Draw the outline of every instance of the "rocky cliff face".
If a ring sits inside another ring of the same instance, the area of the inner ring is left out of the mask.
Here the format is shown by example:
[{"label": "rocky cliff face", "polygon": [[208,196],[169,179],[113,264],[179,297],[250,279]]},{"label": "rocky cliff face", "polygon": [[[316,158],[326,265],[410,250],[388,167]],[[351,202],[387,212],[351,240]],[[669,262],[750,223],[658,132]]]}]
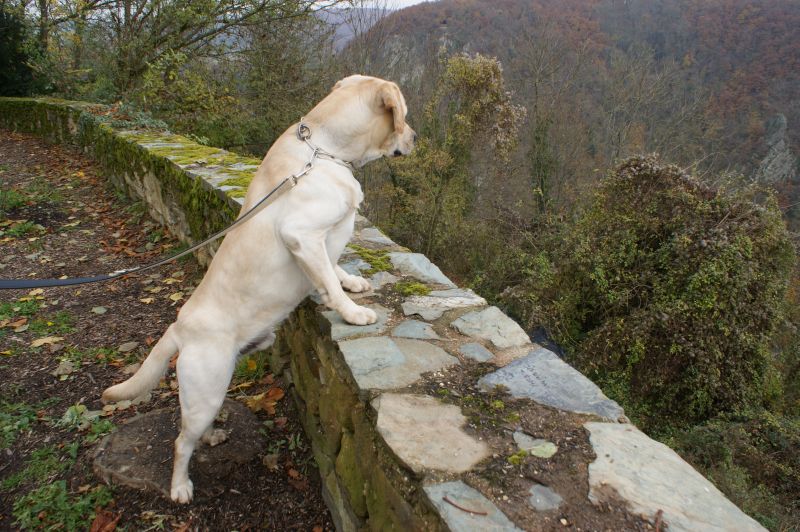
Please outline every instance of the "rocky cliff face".
[{"label": "rocky cliff face", "polygon": [[755,172],[755,180],[761,183],[773,185],[798,180],[798,160],[787,143],[787,118],[782,114],[777,114],[769,119],[765,126],[766,131],[765,142],[768,148],[767,154],[761,162]]}]

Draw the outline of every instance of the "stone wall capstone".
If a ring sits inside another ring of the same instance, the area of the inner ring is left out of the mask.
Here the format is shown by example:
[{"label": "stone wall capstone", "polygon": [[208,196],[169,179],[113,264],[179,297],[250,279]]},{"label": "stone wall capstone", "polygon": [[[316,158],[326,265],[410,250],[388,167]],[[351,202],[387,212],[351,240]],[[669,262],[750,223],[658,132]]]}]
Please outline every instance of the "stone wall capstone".
[{"label": "stone wall capstone", "polygon": [[[313,294],[286,320],[269,355],[271,369],[289,380],[321,477],[324,495],[338,530],[554,530],[570,526],[580,529],[646,530],[668,525],[669,530],[763,530],[669,448],[654,441],[629,424],[620,405],[606,397],[598,387],[550,351],[533,343],[519,325],[471,290],[459,288],[425,257],[401,247],[360,216],[353,239],[341,258],[341,267],[368,278],[374,290],[351,297],[377,311],[378,323],[363,327],[348,325],[336,312],[328,311]],[[103,121],[101,106],[41,98],[0,98],[0,127],[37,134],[51,141],[75,144],[99,161],[116,187],[146,203],[152,215],[186,243],[198,241],[230,222],[238,213],[245,188],[259,161],[200,145],[178,135],[119,129]],[[204,252],[198,258],[207,265],[212,255]]]}]

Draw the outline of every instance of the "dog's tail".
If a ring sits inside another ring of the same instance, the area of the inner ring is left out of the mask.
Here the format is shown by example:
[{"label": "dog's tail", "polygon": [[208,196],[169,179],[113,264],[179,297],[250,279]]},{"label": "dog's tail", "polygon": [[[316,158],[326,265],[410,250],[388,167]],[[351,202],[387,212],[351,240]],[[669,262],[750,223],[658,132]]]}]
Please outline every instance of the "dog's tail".
[{"label": "dog's tail", "polygon": [[171,358],[179,350],[175,337],[174,325],[171,325],[152,350],[136,373],[126,381],[108,388],[102,393],[102,400],[106,403],[135,398],[153,389],[164,374]]}]

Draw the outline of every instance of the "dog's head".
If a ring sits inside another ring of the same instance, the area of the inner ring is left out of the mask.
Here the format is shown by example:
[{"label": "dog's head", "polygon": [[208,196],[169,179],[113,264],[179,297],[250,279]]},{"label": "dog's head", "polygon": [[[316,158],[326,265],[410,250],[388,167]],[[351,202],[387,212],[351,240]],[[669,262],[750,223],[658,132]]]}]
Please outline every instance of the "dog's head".
[{"label": "dog's head", "polygon": [[370,76],[352,75],[336,83],[331,94],[317,108],[324,108],[329,119],[335,122],[337,131],[350,137],[349,143],[359,146],[361,152],[350,158],[358,167],[367,162],[385,156],[396,157],[412,152],[417,135],[405,121],[408,110],[405,100],[398,86],[392,82]]}]

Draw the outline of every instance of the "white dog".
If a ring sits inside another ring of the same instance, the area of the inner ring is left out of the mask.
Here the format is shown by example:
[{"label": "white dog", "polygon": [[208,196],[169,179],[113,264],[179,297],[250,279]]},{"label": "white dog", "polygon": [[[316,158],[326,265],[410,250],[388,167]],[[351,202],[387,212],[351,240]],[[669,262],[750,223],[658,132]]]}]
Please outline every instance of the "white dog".
[{"label": "white dog", "polygon": [[[352,234],[356,210],[363,198],[360,186],[347,166],[319,157],[310,172],[297,181],[297,186],[282,191],[271,204],[226,236],[199,286],[133,377],[104,391],[103,400],[107,402],[137,397],[156,386],[173,355],[179,351],[177,370],[182,418],[181,431],[176,441],[170,498],[185,504],[193,497],[193,485],[188,475],[188,464],[198,440],[208,431],[225,398],[238,355],[272,345],[275,327],[315,288],[327,306],[339,312],[348,323],[363,325],[376,322],[376,313],[355,303],[342,291],[360,292],[370,290],[370,284],[361,277],[348,274],[336,264]],[[359,166],[382,156],[400,156],[411,152],[417,135],[405,122],[406,103],[396,84],[376,78],[356,75],[338,81],[332,92],[307,114],[303,122],[311,130],[313,144],[335,157]],[[297,124],[286,131],[271,147],[251,182],[242,211],[245,212],[286,177],[299,172],[310,159],[312,148],[297,136]]]}]

